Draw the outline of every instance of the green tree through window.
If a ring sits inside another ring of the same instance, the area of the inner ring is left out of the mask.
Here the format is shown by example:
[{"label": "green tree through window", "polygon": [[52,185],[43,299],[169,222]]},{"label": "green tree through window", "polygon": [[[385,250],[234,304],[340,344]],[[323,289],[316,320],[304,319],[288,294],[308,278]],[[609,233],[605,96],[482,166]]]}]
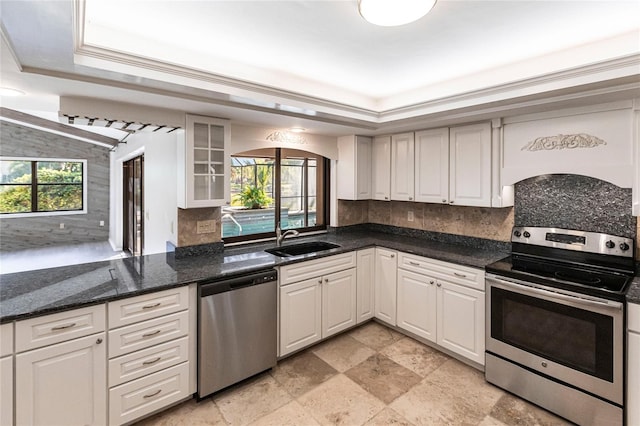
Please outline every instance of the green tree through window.
[{"label": "green tree through window", "polygon": [[29,160],[13,159],[1,159],[0,164],[0,214],[7,215],[19,213],[29,213],[67,211],[83,211],[84,173],[85,162],[80,161]]}]

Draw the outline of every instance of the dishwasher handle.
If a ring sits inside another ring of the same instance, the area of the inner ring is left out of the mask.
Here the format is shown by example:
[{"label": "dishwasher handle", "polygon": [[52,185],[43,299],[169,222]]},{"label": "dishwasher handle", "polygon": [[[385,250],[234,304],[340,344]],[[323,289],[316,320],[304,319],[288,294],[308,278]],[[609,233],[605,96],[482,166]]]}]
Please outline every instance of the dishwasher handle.
[{"label": "dishwasher handle", "polygon": [[277,280],[277,271],[273,269],[265,270],[227,278],[208,280],[198,282],[199,293],[199,297],[205,297],[238,289],[275,281]]}]

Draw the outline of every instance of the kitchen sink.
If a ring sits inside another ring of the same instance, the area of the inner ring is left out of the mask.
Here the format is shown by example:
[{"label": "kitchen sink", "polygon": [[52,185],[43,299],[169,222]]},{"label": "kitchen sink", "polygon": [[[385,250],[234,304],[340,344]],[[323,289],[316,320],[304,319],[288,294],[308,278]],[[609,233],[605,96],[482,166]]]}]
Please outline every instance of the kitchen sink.
[{"label": "kitchen sink", "polygon": [[338,245],[320,241],[311,241],[313,242],[308,242],[283,246],[264,250],[269,253],[281,257],[288,257],[319,252],[341,247]]}]

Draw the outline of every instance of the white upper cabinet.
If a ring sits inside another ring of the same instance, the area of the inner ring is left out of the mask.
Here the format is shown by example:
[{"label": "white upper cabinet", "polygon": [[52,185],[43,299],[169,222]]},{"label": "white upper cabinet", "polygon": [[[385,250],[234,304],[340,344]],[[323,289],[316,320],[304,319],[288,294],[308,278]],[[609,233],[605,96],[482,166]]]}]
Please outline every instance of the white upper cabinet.
[{"label": "white upper cabinet", "polygon": [[338,198],[346,200],[363,200],[372,198],[372,139],[369,137],[351,135],[338,138],[338,152],[339,154],[337,166],[338,188]]},{"label": "white upper cabinet", "polygon": [[450,203],[458,205],[491,207],[491,127],[490,123],[479,124],[450,128],[450,176],[449,185]]},{"label": "white upper cabinet", "polygon": [[391,136],[383,136],[381,137],[375,137],[373,141],[372,158],[372,185],[373,199],[387,201],[391,200]]},{"label": "white upper cabinet", "polygon": [[230,191],[229,183],[230,161],[229,149],[230,145],[230,126],[228,121],[209,117],[186,115],[186,140],[181,141],[178,145],[178,208],[218,207],[229,203]]},{"label": "white upper cabinet", "polygon": [[431,203],[449,203],[449,128],[443,128],[425,131],[416,132],[415,137],[415,201]]},{"label": "white upper cabinet", "polygon": [[392,136],[391,149],[391,199],[401,201],[414,201],[414,133],[404,133]]}]

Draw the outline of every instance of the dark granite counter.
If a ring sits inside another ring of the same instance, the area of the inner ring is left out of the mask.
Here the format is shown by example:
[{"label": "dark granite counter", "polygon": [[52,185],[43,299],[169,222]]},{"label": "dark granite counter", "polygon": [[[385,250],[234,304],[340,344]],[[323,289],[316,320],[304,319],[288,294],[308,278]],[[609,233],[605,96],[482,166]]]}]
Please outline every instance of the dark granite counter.
[{"label": "dark granite counter", "polygon": [[273,242],[225,249],[223,253],[188,257],[176,259],[173,253],[166,253],[24,272],[0,275],[0,322],[7,322],[151,292],[184,285],[204,279],[221,278],[370,247],[379,246],[463,265],[481,268],[509,254],[508,244],[494,241],[407,230],[394,233],[382,232],[376,229],[355,227],[348,230],[286,240],[284,245],[313,240],[319,240],[335,243],[342,247],[320,253],[284,258],[277,257],[262,250],[276,246]]}]

